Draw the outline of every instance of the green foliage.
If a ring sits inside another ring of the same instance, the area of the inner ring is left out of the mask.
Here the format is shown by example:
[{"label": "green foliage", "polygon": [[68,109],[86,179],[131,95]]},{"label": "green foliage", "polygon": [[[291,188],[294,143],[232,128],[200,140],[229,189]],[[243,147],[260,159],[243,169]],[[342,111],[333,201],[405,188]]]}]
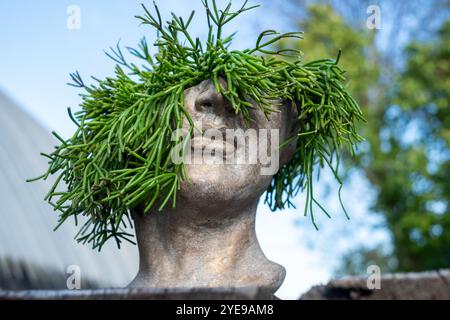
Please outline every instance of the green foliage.
[{"label": "green foliage", "polygon": [[438,34],[427,42],[411,42],[404,54],[404,69],[398,70],[393,67],[388,55],[384,55],[377,49],[373,32],[363,27],[359,30],[327,5],[314,5],[309,7],[307,20],[300,24],[306,36],[303,42],[285,42],[280,48],[291,46],[305,50],[305,59],[314,59],[319,56],[328,54],[334,50],[342,48],[345,54],[341,60],[343,67],[351,72],[352,80],[349,84],[349,92],[360,101],[363,111],[369,121],[366,125],[359,127],[358,131],[366,140],[354,158],[343,157],[347,166],[363,172],[376,191],[376,197],[371,210],[385,217],[385,226],[391,234],[393,252],[371,247],[360,249],[345,256],[339,273],[366,273],[367,265],[376,262],[386,271],[400,271],[423,270],[450,266],[450,236],[447,231],[450,227],[449,200],[450,196],[450,104],[450,22],[445,23]]},{"label": "green foliage", "polygon": [[[450,266],[450,234],[445,231],[450,229],[449,201],[450,197],[450,100],[450,21],[446,22],[439,32],[435,40],[428,43],[411,42],[406,51],[407,64],[404,71],[398,76],[398,91],[393,100],[400,108],[394,116],[387,116],[386,124],[390,129],[386,134],[388,143],[386,148],[382,150],[382,158],[378,160],[373,168],[374,174],[379,175],[389,170],[388,174],[395,175],[396,179],[380,184],[379,201],[374,209],[384,212],[393,234],[395,247],[394,253],[399,262],[399,270],[408,271],[442,268]],[[388,167],[381,165],[382,160],[392,159]],[[416,137],[408,139],[405,130]],[[410,129],[411,125],[415,125],[415,130]]]},{"label": "green foliage", "polygon": [[[297,151],[293,160],[282,168],[269,186],[266,201],[273,211],[291,204],[290,199],[299,191],[306,190],[305,216],[309,212],[314,224],[313,203],[318,204],[313,195],[312,175],[314,167],[328,165],[338,178],[339,152],[345,145],[352,154],[354,145],[362,139],[355,131],[355,122],[363,117],[356,101],[348,94],[344,84],[345,78],[337,60],[323,59],[303,64],[297,50],[270,50],[278,41],[302,38],[301,32],[280,34],[273,30],[264,31],[258,38],[254,48],[241,51],[228,49],[234,36],[223,37],[222,32],[224,26],[240,14],[253,8],[244,5],[237,11],[231,11],[231,3],[222,10],[218,9],[215,2],[204,1],[209,33],[205,43],[191,36],[188,30],[194,15],[194,11],[186,20],[173,14],[171,20],[164,25],[156,4],[154,15],[143,5],[144,15],[136,18],[157,31],[158,37],[154,45],[158,47],[158,54],[151,56],[146,40],[142,40],[138,48],[128,48],[129,53],[144,61],[145,65],[141,67],[127,61],[119,46],[107,54],[117,62],[114,77],[96,81],[96,85],[86,85],[77,73],[72,75],[73,85],[85,89],[80,112],[69,115],[78,128],[70,139],[64,140],[54,133],[61,143],[52,154],[44,155],[49,158],[49,170],[41,178],[45,179],[52,174],[58,174],[56,182],[46,198],[60,214],[60,225],[70,218],[85,216],[89,219],[80,229],[76,239],[100,249],[108,239],[114,238],[119,246],[122,240],[130,241],[131,234],[124,232],[130,217],[130,211],[139,206],[146,214],[155,208],[161,211],[167,204],[176,205],[176,195],[182,181],[187,179],[184,165],[171,163],[170,153],[182,138],[171,140],[171,132],[182,127],[186,120],[191,124],[190,133],[195,129],[192,120],[184,107],[184,90],[212,77],[217,91],[223,94],[237,114],[250,121],[249,108],[258,108],[266,114],[274,112],[274,101],[291,100],[298,109],[299,132],[297,138]],[[220,85],[219,77],[224,78],[228,86]],[[290,56],[292,61],[282,60],[279,56]]]},{"label": "green foliage", "polygon": [[397,267],[397,261],[394,257],[387,254],[383,247],[380,246],[373,248],[358,247],[346,253],[343,258],[339,266],[334,272],[336,277],[343,277],[351,275],[358,275],[367,274],[367,267],[373,265],[380,266],[383,273],[389,273],[395,271]]}]

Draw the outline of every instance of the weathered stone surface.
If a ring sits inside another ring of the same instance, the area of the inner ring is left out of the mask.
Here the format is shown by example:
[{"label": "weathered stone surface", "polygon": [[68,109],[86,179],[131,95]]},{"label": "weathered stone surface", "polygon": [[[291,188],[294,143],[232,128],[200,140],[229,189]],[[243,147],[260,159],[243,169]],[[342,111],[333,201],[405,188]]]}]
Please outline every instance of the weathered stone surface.
[{"label": "weathered stone surface", "polygon": [[244,287],[242,288],[181,288],[161,289],[157,288],[149,289],[140,288],[122,289],[117,289],[113,288],[109,289],[83,290],[39,290],[11,291],[0,291],[0,300],[271,300],[276,299],[270,292],[253,287]]},{"label": "weathered stone surface", "polygon": [[328,284],[316,286],[312,288],[299,299],[304,300],[329,300],[333,299],[352,300],[397,300],[424,299],[445,300],[450,299],[450,270],[439,270],[434,271],[415,273],[407,273],[389,274],[381,277],[381,289],[368,290],[366,277],[349,277],[337,280],[332,280]]}]

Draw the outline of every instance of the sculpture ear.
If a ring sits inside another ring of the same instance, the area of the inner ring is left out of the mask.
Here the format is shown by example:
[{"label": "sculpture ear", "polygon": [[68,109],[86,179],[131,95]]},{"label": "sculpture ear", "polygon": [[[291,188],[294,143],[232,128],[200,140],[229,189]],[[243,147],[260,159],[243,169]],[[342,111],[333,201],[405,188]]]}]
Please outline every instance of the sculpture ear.
[{"label": "sculpture ear", "polygon": [[[283,117],[282,134],[280,137],[280,144],[289,139],[296,136],[299,130],[298,113],[297,107],[295,103],[291,101],[286,101],[283,107]],[[280,166],[283,166],[289,162],[293,157],[296,151],[297,139],[293,138],[291,142],[280,150]]]}]

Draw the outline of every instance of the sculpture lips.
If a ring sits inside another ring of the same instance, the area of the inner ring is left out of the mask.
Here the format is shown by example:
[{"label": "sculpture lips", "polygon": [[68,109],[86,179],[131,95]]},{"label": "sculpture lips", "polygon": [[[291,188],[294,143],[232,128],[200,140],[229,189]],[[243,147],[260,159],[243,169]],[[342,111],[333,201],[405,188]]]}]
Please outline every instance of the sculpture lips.
[{"label": "sculpture lips", "polygon": [[205,155],[215,155],[216,150],[217,151],[222,153],[224,158],[234,154],[236,147],[232,144],[228,143],[225,139],[220,139],[215,140],[208,137],[194,137],[191,141],[191,147],[192,151],[197,152],[201,152]]},{"label": "sculpture lips", "polygon": [[[191,142],[191,150],[195,152],[199,152],[199,154],[201,149],[203,155],[213,155],[214,157],[216,151],[221,152],[224,159],[234,155],[236,150],[242,147],[240,141],[235,134],[235,129],[229,128],[223,125],[219,127],[210,125],[203,125],[201,134],[197,131],[193,136]],[[230,135],[227,140],[227,134],[231,134]]]}]

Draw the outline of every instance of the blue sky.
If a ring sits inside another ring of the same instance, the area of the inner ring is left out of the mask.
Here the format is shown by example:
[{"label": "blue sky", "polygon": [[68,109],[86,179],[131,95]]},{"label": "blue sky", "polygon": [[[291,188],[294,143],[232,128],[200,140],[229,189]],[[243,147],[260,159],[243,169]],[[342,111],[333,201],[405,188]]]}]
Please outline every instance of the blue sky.
[{"label": "blue sky", "polygon": [[[105,56],[103,51],[119,41],[126,46],[134,46],[144,34],[151,42],[155,36],[154,32],[145,26],[140,26],[138,20],[133,17],[143,12],[139,4],[143,1],[117,0],[39,1],[21,0],[19,1],[0,1],[0,41],[2,48],[0,52],[0,87],[15,98],[41,122],[48,127],[56,130],[64,135],[69,135],[72,129],[70,122],[65,115],[67,106],[75,107],[78,103],[77,90],[65,85],[69,80],[69,73],[78,70],[86,79],[91,75],[102,77],[111,74],[114,63]],[[198,16],[191,29],[195,34],[204,35],[205,31],[200,1],[185,2],[177,1],[160,1],[159,6],[164,16],[168,17],[169,11],[175,11],[181,15],[187,16],[191,10],[197,9]],[[258,9],[247,14],[248,19],[237,19],[233,28],[239,31],[240,40],[235,43],[236,48],[246,47],[248,41],[254,42],[255,23],[268,22],[259,15],[265,10]],[[66,25],[68,17],[67,8],[71,5],[77,5],[81,10],[81,29],[69,30]],[[151,2],[147,0],[147,6],[151,7]],[[274,28],[280,24],[275,23]]]},{"label": "blue sky", "polygon": [[[147,27],[140,26],[134,15],[141,14],[140,1],[120,0],[94,0],[53,1],[13,0],[0,2],[0,89],[17,101],[46,128],[57,131],[67,138],[73,130],[73,125],[67,116],[66,108],[70,106],[75,110],[80,100],[77,89],[67,86],[70,73],[76,70],[87,80],[89,76],[103,77],[111,74],[114,64],[102,51],[121,40],[122,45],[134,46],[144,34],[151,44],[156,34]],[[302,218],[302,201],[301,194],[296,201],[299,209],[286,210],[282,212],[271,213],[261,204],[258,212],[257,231],[263,248],[269,258],[287,267],[287,279],[278,293],[281,298],[295,298],[312,285],[327,281],[340,253],[359,243],[386,241],[386,233],[372,230],[370,226],[379,221],[367,213],[372,193],[361,178],[357,177],[345,188],[343,198],[352,217],[350,222],[346,221],[335,196],[336,185],[331,184],[331,196],[323,201],[331,211],[336,213],[332,222],[322,216],[317,219],[322,231],[315,231],[308,218]],[[285,29],[284,21],[273,8],[257,9],[249,13],[243,18],[237,19],[228,31],[239,30],[234,47],[242,49],[253,45],[258,32],[268,28]],[[167,17],[170,10],[186,17],[194,9],[201,13],[201,1],[180,2],[182,1],[158,1],[162,14]],[[68,17],[67,9],[71,5],[77,5],[81,10],[81,30],[69,30],[66,25]],[[200,13],[192,26],[193,33],[202,36],[206,30]],[[327,192],[321,184],[316,190],[320,198]],[[332,181],[326,173],[323,179]],[[145,1],[150,6],[152,2]]]}]

